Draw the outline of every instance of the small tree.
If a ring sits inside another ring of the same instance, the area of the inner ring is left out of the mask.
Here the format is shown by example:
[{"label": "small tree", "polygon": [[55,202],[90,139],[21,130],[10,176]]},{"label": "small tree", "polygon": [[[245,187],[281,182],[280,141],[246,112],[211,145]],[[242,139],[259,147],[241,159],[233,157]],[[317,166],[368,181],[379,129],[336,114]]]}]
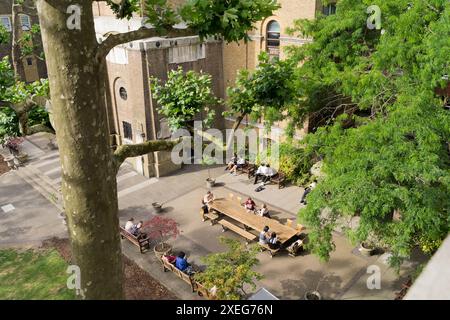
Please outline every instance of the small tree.
[{"label": "small tree", "polygon": [[168,246],[166,242],[171,238],[175,238],[180,235],[180,231],[178,228],[179,224],[174,220],[169,218],[158,216],[156,216],[151,219],[143,224],[142,230],[147,233],[148,237],[151,239],[157,240],[156,249],[163,251]]},{"label": "small tree", "polygon": [[169,71],[167,80],[163,85],[159,79],[153,78],[151,81],[152,90],[159,105],[159,113],[167,117],[169,125],[172,130],[183,128],[193,129],[192,123],[200,112],[205,111],[206,115],[203,121],[205,125],[209,126],[214,119],[215,113],[211,108],[221,102],[214,95],[211,88],[211,76],[207,74],[192,71],[184,72],[181,66],[176,70]]},{"label": "small tree", "polygon": [[262,275],[252,270],[260,261],[256,257],[258,250],[256,246],[249,248],[237,241],[232,239],[221,237],[219,241],[228,247],[228,251],[221,253],[217,253],[211,254],[202,258],[202,262],[206,263],[206,270],[195,275],[196,280],[200,282],[203,286],[210,289],[216,287],[216,295],[218,299],[224,299],[237,300],[245,297],[246,293],[243,287],[247,284],[251,286],[253,290],[256,289],[255,281],[262,279]]}]

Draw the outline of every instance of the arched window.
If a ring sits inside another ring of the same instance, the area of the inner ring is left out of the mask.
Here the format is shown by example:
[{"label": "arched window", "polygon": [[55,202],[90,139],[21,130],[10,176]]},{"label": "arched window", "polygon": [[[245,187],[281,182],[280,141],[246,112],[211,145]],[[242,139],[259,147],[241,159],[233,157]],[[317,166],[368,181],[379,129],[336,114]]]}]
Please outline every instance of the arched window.
[{"label": "arched window", "polygon": [[280,25],[278,22],[273,20],[268,23],[267,28],[267,34],[266,36],[267,40],[266,42],[267,50],[270,56],[272,56],[279,57],[280,49],[280,34],[281,30]]}]

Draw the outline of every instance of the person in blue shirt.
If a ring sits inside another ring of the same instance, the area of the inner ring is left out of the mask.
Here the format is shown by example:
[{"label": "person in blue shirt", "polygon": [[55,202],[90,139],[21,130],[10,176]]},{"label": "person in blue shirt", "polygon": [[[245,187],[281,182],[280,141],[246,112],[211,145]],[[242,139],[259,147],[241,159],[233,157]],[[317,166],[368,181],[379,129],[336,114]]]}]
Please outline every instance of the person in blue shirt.
[{"label": "person in blue shirt", "polygon": [[175,263],[176,268],[185,273],[190,275],[191,274],[193,273],[192,267],[191,266],[187,261],[185,253],[181,251],[177,256]]}]

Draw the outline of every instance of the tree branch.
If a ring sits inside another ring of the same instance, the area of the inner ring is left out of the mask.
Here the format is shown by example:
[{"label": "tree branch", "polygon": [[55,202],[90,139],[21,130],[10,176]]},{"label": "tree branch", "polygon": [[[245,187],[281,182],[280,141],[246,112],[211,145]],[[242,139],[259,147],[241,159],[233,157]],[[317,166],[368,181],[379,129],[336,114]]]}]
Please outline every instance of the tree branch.
[{"label": "tree branch", "polygon": [[98,61],[102,60],[115,46],[126,43],[138,40],[154,37],[164,37],[171,38],[191,36],[197,35],[189,28],[180,29],[171,27],[168,31],[163,32],[158,31],[154,28],[151,29],[143,27],[137,30],[124,33],[109,35],[98,47],[96,57]]},{"label": "tree branch", "polygon": [[179,143],[181,139],[173,141],[174,140],[153,140],[147,141],[143,143],[137,144],[127,144],[119,146],[115,151],[113,155],[116,165],[117,170],[124,161],[129,157],[135,157],[147,154],[151,152],[164,151],[171,151],[175,145]]}]

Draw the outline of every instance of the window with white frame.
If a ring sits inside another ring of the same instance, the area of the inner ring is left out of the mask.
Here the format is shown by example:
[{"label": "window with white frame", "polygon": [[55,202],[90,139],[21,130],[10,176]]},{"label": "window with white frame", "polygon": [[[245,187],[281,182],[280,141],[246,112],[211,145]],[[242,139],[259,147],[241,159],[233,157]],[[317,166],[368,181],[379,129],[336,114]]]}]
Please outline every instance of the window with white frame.
[{"label": "window with white frame", "polygon": [[0,24],[4,27],[5,27],[7,31],[12,31],[11,20],[9,16],[0,16]]},{"label": "window with white frame", "polygon": [[30,18],[29,16],[24,14],[20,14],[19,16],[22,29],[22,30],[27,31],[29,31],[31,28],[31,23]]}]

